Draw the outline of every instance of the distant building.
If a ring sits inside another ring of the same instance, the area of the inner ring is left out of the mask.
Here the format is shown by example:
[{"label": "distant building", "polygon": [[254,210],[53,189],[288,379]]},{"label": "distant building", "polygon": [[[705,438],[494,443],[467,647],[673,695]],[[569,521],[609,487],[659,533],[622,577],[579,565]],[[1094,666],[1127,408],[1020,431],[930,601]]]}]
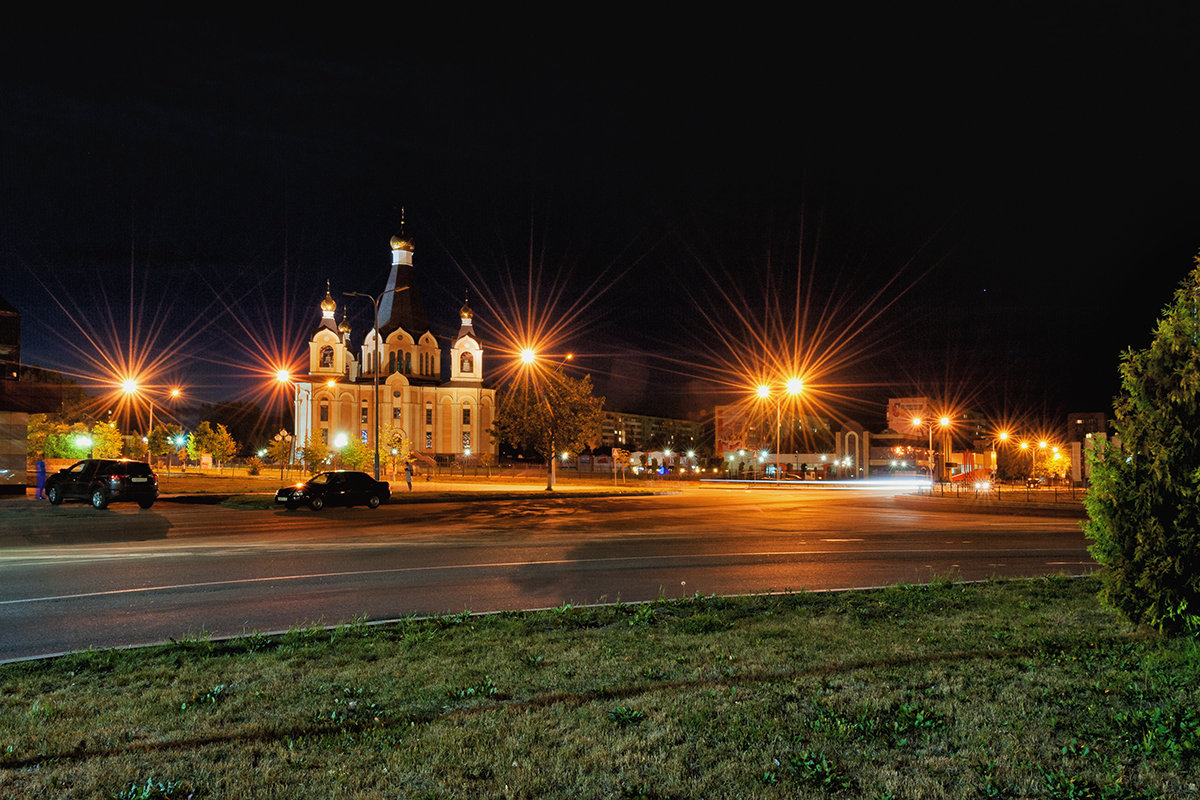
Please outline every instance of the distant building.
[{"label": "distant building", "polygon": [[0,296],[0,378],[7,380],[15,380],[19,377],[20,357],[20,315],[18,311]]},{"label": "distant building", "polygon": [[[378,329],[369,330],[356,349],[344,311],[340,324],[334,320],[337,307],[330,288],[320,306],[321,321],[309,339],[308,374],[295,384],[295,439],[297,448],[310,439],[335,447],[343,436],[374,448],[375,415],[374,382],[378,379],[378,428],[382,446],[393,427],[412,442],[417,457],[463,458],[497,453],[497,446],[489,432],[494,420],[495,390],[482,386],[484,348],[473,327],[473,312],[466,302],[459,311],[459,329],[445,352],[428,325],[413,262],[413,241],[402,233],[391,240],[392,261],[379,306]],[[443,359],[449,360],[448,380],[444,379]]]},{"label": "distant building", "polygon": [[706,434],[707,423],[701,422],[611,411],[604,411],[601,425],[601,447],[615,447],[628,450],[669,449],[679,452],[694,450],[708,451],[711,444],[711,436]]},{"label": "distant building", "polygon": [[1090,484],[1092,454],[1108,440],[1108,420],[1103,412],[1072,412],[1067,415],[1067,439],[1071,460],[1071,478],[1074,483]]},{"label": "distant building", "polygon": [[1082,442],[1092,434],[1108,434],[1108,427],[1107,416],[1102,412],[1072,412],[1067,415],[1066,426],[1066,442]]},{"label": "distant building", "polygon": [[2,298],[0,299],[0,377],[0,494],[25,494],[28,456],[27,450],[28,422],[29,414],[50,412],[60,408],[62,401],[62,386],[18,380],[20,373],[20,313]]}]

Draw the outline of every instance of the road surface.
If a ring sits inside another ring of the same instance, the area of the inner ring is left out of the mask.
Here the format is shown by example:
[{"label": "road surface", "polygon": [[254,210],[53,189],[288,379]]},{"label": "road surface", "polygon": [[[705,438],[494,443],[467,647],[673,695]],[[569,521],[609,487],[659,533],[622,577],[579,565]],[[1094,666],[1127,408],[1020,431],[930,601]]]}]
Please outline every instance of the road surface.
[{"label": "road surface", "polygon": [[16,514],[0,510],[0,661],[89,648],[144,644],[197,635],[219,636],[417,614],[533,608],[622,600],[628,602],[701,594],[852,588],[928,580],[933,575],[955,574],[964,579],[1089,572],[1094,566],[1076,520],[907,510],[893,502],[894,490],[847,491],[693,488],[674,496],[593,498],[548,497],[292,512],[159,503],[149,510],[114,506],[102,513],[84,505],[29,505]]}]

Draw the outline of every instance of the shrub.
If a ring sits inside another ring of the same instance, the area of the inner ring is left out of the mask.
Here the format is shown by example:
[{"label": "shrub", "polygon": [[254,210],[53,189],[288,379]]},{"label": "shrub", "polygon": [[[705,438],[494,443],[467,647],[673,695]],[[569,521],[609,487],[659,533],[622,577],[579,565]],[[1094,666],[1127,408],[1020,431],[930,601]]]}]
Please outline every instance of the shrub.
[{"label": "shrub", "polygon": [[1102,566],[1102,599],[1135,622],[1148,624],[1171,634],[1193,629],[1200,611],[1200,320],[1197,313],[1200,294],[1200,255],[1193,270],[1176,292],[1172,304],[1165,309],[1148,349],[1123,353],[1120,366],[1121,390],[1114,402],[1114,432],[1118,442],[1108,444],[1093,461],[1092,486],[1085,500],[1089,518],[1084,527],[1093,542],[1089,550]]}]

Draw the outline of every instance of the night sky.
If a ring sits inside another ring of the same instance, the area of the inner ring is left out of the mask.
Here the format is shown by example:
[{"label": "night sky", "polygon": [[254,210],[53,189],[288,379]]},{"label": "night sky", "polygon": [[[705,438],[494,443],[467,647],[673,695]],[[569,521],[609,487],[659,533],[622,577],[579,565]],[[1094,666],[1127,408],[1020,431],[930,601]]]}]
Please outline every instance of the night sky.
[{"label": "night sky", "polygon": [[[1088,5],[1073,13],[1030,9],[994,19],[857,19],[633,21],[552,35],[510,19],[498,28],[432,37],[397,18],[331,26],[135,23],[113,35],[81,22],[5,31],[0,88],[0,293],[23,313],[23,359],[99,386],[104,362],[145,356],[161,384],[178,382],[205,401],[257,396],[258,370],[283,353],[299,364],[329,279],[342,312],[342,291],[381,291],[403,208],[433,332],[452,335],[467,296],[494,367],[513,336],[496,322],[558,325],[550,353],[572,352],[616,410],[684,415],[745,393],[768,350],[823,364],[811,380],[840,413],[881,428],[884,398],[926,393],[997,415],[1030,415],[1058,423],[1066,411],[1109,410],[1121,349],[1147,345],[1155,320],[1200,248],[1200,142],[1196,132],[1196,13],[1181,4],[1166,12]],[[357,339],[370,327],[368,304],[352,299],[350,317]]]}]

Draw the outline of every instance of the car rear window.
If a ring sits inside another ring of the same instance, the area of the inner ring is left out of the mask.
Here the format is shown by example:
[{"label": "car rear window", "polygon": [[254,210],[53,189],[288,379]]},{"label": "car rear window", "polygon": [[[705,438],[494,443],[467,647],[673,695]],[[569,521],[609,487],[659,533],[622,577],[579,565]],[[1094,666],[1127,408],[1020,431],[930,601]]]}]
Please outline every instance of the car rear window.
[{"label": "car rear window", "polygon": [[143,462],[119,462],[115,464],[108,470],[109,474],[119,476],[142,477],[147,477],[153,474],[149,465]]}]

